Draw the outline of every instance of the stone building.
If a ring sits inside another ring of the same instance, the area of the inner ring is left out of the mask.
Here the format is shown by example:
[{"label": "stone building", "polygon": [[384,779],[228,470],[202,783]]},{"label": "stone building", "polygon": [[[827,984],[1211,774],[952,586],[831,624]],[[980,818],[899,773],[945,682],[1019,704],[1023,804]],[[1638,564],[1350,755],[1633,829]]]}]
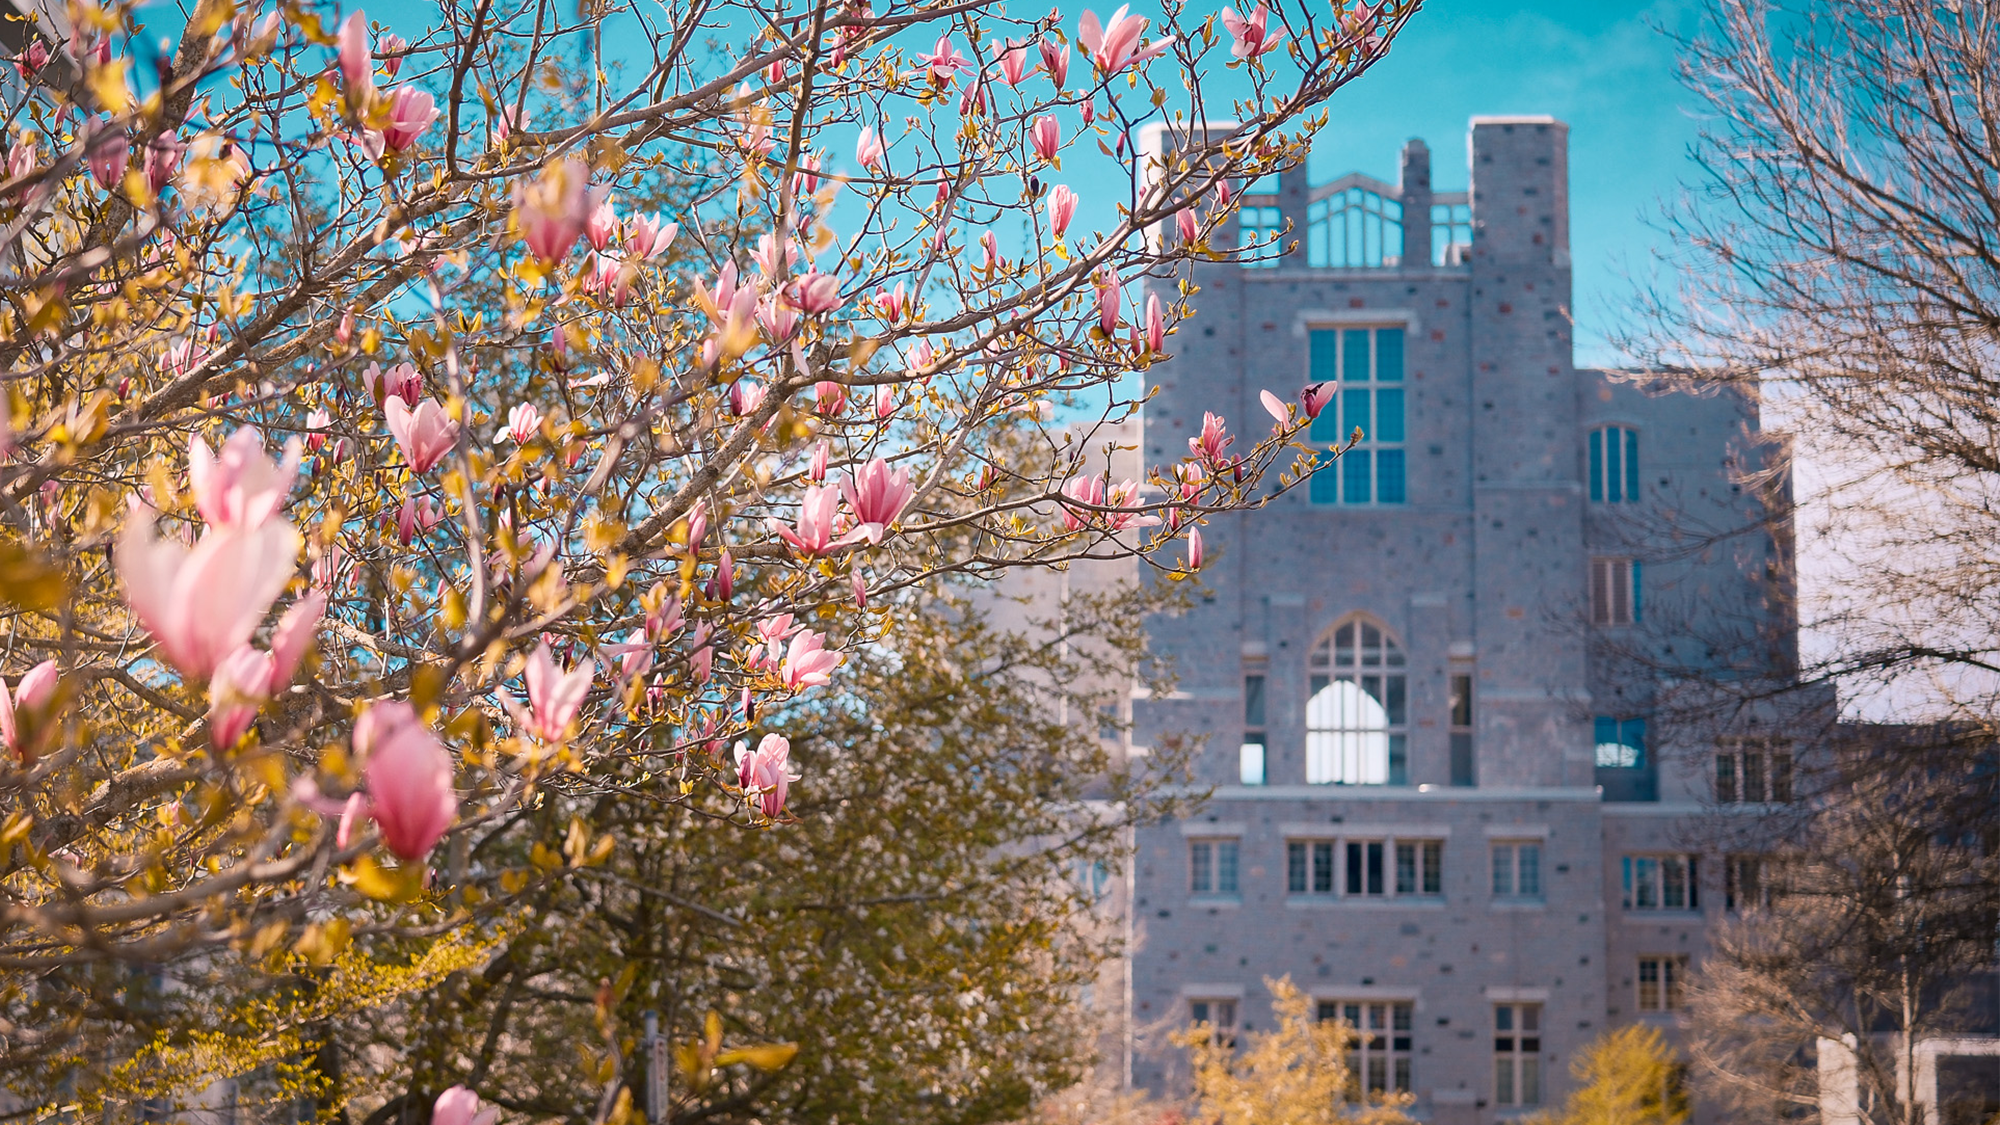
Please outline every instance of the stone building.
[{"label": "stone building", "polygon": [[1705,919],[1731,908],[1755,862],[1702,853],[1684,828],[1699,814],[1788,798],[1790,751],[1766,737],[1680,745],[1654,716],[1663,695],[1704,674],[1783,673],[1796,633],[1785,583],[1788,530],[1765,522],[1748,478],[1774,460],[1753,400],[1644,387],[1573,365],[1566,125],[1545,116],[1473,119],[1466,191],[1435,190],[1429,149],[1410,141],[1394,186],[1359,174],[1311,187],[1302,169],[1245,202],[1235,239],[1283,244],[1255,261],[1197,264],[1198,312],[1173,338],[1144,421],[1146,461],[1175,461],[1212,411],[1246,442],[1268,430],[1261,389],[1296,403],[1303,384],[1333,380],[1339,391],[1310,428],[1310,442],[1330,450],[1361,430],[1359,443],[1261,512],[1211,521],[1206,596],[1193,612],[1154,623],[1152,646],[1177,659],[1181,686],[1171,697],[1134,699],[1134,751],[1170,731],[1206,736],[1200,779],[1216,792],[1202,817],[1140,832],[1131,887],[1132,1082],[1165,1092],[1181,1081],[1162,1031],[1195,1020],[1252,1031],[1271,1019],[1264,978],[1286,976],[1362,1029],[1357,1079],[1371,1089],[1410,1091],[1418,1117],[1440,1123],[1490,1122],[1560,1101],[1575,1052],[1606,1028],[1637,1019],[1671,1028],[1685,966],[1700,955]]}]

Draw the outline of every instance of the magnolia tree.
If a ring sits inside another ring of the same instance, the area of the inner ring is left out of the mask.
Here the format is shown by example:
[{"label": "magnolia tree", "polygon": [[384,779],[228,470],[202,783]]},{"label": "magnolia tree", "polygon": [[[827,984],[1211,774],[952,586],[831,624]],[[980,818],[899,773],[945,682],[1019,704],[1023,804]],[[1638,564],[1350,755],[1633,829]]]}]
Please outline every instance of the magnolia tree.
[{"label": "magnolia tree", "polygon": [[[1271,419],[1213,419],[1183,457],[1125,481],[1099,475],[1089,421],[1125,415],[1113,385],[1166,357],[1195,287],[1172,282],[1192,259],[1238,254],[1231,200],[1240,184],[1301,161],[1322,102],[1384,51],[1415,2],[1015,16],[989,0],[954,3],[445,4],[433,26],[391,28],[303,3],[265,13],[207,0],[178,15],[131,5],[45,7],[13,69],[0,200],[0,343],[9,394],[0,415],[0,586],[9,622],[0,789],[0,1032],[14,1061],[67,1052],[92,1010],[136,1011],[130,966],[233,957],[344,966],[357,936],[399,935],[401,988],[477,960],[479,929],[547,868],[600,863],[619,843],[587,822],[517,870],[492,846],[551,796],[615,792],[673,805],[728,795],[736,827],[782,824],[795,785],[786,731],[762,720],[840,692],[841,665],[927,579],[1133,554],[1176,574],[1200,567],[1203,517],[1263,502],[1312,467],[1296,438],[1325,391],[1266,393]],[[1116,166],[1117,181],[1064,184],[1064,160]],[[1135,157],[1134,130],[1169,125],[1165,155]]]}]

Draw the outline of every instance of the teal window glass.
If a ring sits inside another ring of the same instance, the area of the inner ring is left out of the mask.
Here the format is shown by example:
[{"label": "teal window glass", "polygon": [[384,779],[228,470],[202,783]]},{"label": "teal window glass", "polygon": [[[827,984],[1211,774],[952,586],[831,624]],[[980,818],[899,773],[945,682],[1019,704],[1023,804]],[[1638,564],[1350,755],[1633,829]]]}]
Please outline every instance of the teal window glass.
[{"label": "teal window glass", "polygon": [[1370,331],[1365,329],[1347,329],[1342,334],[1342,350],[1343,374],[1351,381],[1356,381],[1364,373],[1368,373],[1368,379],[1359,381],[1372,381],[1370,337]]},{"label": "teal window glass", "polygon": [[1596,716],[1594,721],[1595,763],[1598,767],[1617,768],[1639,768],[1645,764],[1645,720],[1641,718],[1622,719],[1609,716]]},{"label": "teal window glass", "polygon": [[1376,380],[1380,382],[1401,382],[1403,378],[1404,329],[1398,328],[1383,328],[1376,330]]},{"label": "teal window glass", "polygon": [[1587,437],[1588,469],[1588,491],[1591,502],[1610,503],[1633,502],[1639,498],[1639,468],[1636,431],[1628,427],[1604,426],[1592,430]]},{"label": "teal window glass", "polygon": [[1354,448],[1340,455],[1338,466],[1325,469],[1314,477],[1308,493],[1313,503],[1374,504],[1402,504],[1407,501],[1406,454],[1402,444],[1407,440],[1405,378],[1405,332],[1400,326],[1313,330],[1309,334],[1309,377],[1311,381],[1337,380],[1338,394],[1310,427],[1309,440],[1330,449],[1343,445],[1358,430],[1362,436]]},{"label": "teal window glass", "polygon": [[1350,450],[1341,457],[1339,464],[1343,482],[1342,497],[1344,502],[1352,504],[1364,504],[1370,502],[1371,496],[1373,450],[1357,448]]}]

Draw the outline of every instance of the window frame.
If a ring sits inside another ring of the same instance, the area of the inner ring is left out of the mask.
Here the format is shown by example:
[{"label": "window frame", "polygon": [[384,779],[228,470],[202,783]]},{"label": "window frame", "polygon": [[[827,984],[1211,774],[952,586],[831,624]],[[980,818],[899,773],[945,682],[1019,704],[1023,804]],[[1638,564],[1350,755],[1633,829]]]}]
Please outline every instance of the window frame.
[{"label": "window frame", "polygon": [[[1348,1059],[1349,1098],[1355,1101],[1368,1094],[1409,1093],[1413,1091],[1415,1000],[1360,1000],[1315,998],[1315,1014],[1317,1022],[1343,1021],[1348,1029],[1348,1039],[1343,1052]],[[1374,1063],[1381,1063],[1382,1085],[1375,1085]]]},{"label": "window frame", "polygon": [[1238,209],[1238,265],[1246,269],[1272,269],[1277,267],[1284,256],[1282,238],[1285,231],[1284,211],[1275,198],[1253,200],[1246,197]]},{"label": "window frame", "polygon": [[[1405,900],[1434,901],[1444,898],[1443,858],[1446,841],[1444,836],[1329,833],[1291,836],[1286,839],[1286,892],[1289,897],[1310,900]],[[1410,879],[1404,880],[1404,850],[1409,849]]]},{"label": "window frame", "polygon": [[1189,898],[1232,899],[1241,898],[1241,837],[1218,835],[1188,838],[1189,876]]},{"label": "window frame", "polygon": [[[1308,442],[1326,451],[1344,446],[1358,424],[1364,438],[1311,478],[1306,492],[1312,505],[1359,509],[1400,509],[1408,505],[1410,395],[1408,388],[1409,325],[1405,322],[1384,321],[1375,323],[1311,325],[1307,326],[1307,383],[1327,383],[1335,392],[1308,429]],[[1356,378],[1352,340],[1364,340],[1368,358],[1366,378]],[[1366,402],[1367,423],[1360,423],[1355,406]]]},{"label": "window frame", "polygon": [[[1524,837],[1520,838],[1497,838],[1489,841],[1491,886],[1491,894],[1497,900],[1519,902],[1545,902],[1545,885],[1542,879],[1542,855],[1546,843],[1542,838]],[[1525,889],[1528,872],[1533,872],[1534,890]],[[1532,864],[1526,860],[1529,854],[1533,856]],[[1504,890],[1502,876],[1503,870],[1506,876]]]},{"label": "window frame", "polygon": [[1639,500],[1639,470],[1637,448],[1639,432],[1636,427],[1620,423],[1604,423],[1591,427],[1586,438],[1586,475],[1590,503],[1633,503]]},{"label": "window frame", "polygon": [[1211,1029],[1211,1040],[1219,1045],[1234,1046],[1238,1015],[1238,997],[1202,996],[1190,997],[1186,1000],[1190,1026],[1208,1024]]},{"label": "window frame", "polygon": [[1788,804],[1796,799],[1796,758],[1792,744],[1785,739],[1745,737],[1718,740],[1711,785],[1716,804]]},{"label": "window frame", "polygon": [[1244,731],[1239,745],[1238,768],[1238,783],[1246,787],[1267,785],[1269,762],[1267,724],[1268,674],[1262,667],[1246,670],[1243,677],[1244,693]]},{"label": "window frame", "polygon": [[[1639,913],[1700,914],[1699,889],[1699,856],[1694,853],[1666,852],[1629,853],[1620,858],[1621,907],[1624,911]],[[1677,885],[1680,892],[1680,902],[1676,904],[1668,901]],[[1669,877],[1677,865],[1680,871],[1678,877]]]},{"label": "window frame", "polygon": [[[1664,1014],[1681,1010],[1685,1005],[1685,981],[1689,957],[1683,953],[1668,954],[1641,954],[1637,956],[1634,983],[1635,1010],[1644,1013]],[[1653,992],[1648,1004],[1648,984]],[[1649,969],[1653,979],[1647,980]]]},{"label": "window frame", "polygon": [[1493,1004],[1494,1070],[1494,1104],[1501,1107],[1532,1107],[1542,1104],[1542,1002],[1507,1001]]},{"label": "window frame", "polygon": [[1455,662],[1450,668],[1448,680],[1448,754],[1449,784],[1454,787],[1475,787],[1477,782],[1475,727],[1474,722],[1475,682],[1472,668]]},{"label": "window frame", "polygon": [[[1399,638],[1379,620],[1364,614],[1350,614],[1325,631],[1307,655],[1308,693],[1306,721],[1306,783],[1316,785],[1408,785],[1409,694],[1409,660]],[[1355,691],[1371,700],[1385,717],[1383,726],[1338,725],[1348,720],[1337,714],[1330,725],[1318,726],[1321,714],[1338,702],[1331,698],[1323,705],[1316,702],[1321,692],[1337,682],[1353,683]],[[1370,735],[1383,738],[1382,780],[1370,780],[1371,763],[1364,760]],[[1378,643],[1367,643],[1372,629]],[[1352,644],[1342,645],[1342,638],[1352,638]]]},{"label": "window frame", "polygon": [[[1649,762],[1646,734],[1647,720],[1642,716],[1624,717],[1599,715],[1593,717],[1593,762],[1597,769],[1646,769]],[[1606,762],[1604,748],[1608,745],[1633,751],[1633,761]]]},{"label": "window frame", "polygon": [[1590,624],[1598,628],[1624,628],[1642,623],[1642,562],[1630,556],[1595,556],[1590,557],[1588,591]]}]

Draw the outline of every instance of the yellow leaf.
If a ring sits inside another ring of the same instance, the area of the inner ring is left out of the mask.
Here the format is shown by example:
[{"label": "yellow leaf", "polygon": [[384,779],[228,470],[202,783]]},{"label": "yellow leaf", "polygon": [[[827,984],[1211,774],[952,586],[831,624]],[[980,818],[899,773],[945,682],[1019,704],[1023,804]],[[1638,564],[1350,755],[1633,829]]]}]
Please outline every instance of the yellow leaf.
[{"label": "yellow leaf", "polygon": [[363,856],[343,869],[342,877],[368,898],[391,902],[406,901],[414,897],[419,887],[423,872],[421,867],[389,869],[381,866],[368,856]]},{"label": "yellow leaf", "polygon": [[33,611],[50,610],[62,603],[67,593],[64,575],[38,553],[20,542],[0,541],[0,600],[22,609]]},{"label": "yellow leaf", "polygon": [[726,1066],[742,1062],[767,1072],[775,1071],[789,1064],[799,1051],[798,1045],[794,1043],[768,1043],[736,1048],[722,1053],[716,1059],[716,1066]]},{"label": "yellow leaf", "polygon": [[115,115],[124,113],[131,105],[131,95],[126,79],[127,58],[120,56],[90,68],[86,76],[86,81],[100,109],[105,112]]}]

